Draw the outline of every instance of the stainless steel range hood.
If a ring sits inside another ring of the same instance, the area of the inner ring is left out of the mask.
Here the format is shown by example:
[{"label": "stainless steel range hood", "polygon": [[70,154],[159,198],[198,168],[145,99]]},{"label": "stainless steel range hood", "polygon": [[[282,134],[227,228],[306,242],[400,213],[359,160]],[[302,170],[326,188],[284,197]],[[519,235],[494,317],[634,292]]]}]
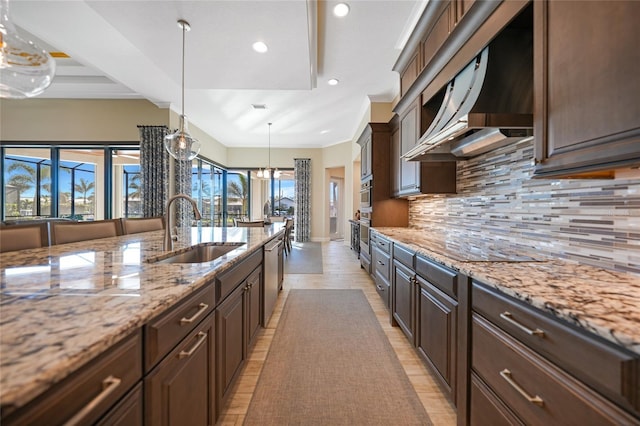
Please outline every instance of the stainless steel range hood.
[{"label": "stainless steel range hood", "polygon": [[[455,77],[440,94],[430,101],[430,109],[438,111],[426,132],[422,136],[415,147],[403,155],[406,160],[423,161],[442,161],[469,158],[532,136],[533,118],[533,68],[532,35],[530,31],[518,29],[509,29],[504,31]],[[432,102],[440,102],[439,107]]]}]

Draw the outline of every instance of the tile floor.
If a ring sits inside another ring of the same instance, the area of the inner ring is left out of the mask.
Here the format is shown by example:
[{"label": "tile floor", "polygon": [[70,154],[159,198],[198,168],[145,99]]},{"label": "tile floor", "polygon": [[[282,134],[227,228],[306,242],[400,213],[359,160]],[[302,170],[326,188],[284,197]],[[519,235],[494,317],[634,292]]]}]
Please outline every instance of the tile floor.
[{"label": "tile floor", "polygon": [[323,274],[289,274],[284,277],[283,288],[271,319],[259,336],[249,355],[248,360],[218,420],[218,425],[242,425],[246,413],[280,316],[281,311],[289,291],[294,288],[315,289],[329,288],[362,289],[377,316],[379,321],[434,425],[456,425],[455,407],[446,399],[431,373],[424,365],[400,329],[390,325],[389,313],[376,291],[372,280],[360,267],[359,261],[347,245],[340,241],[323,243]]}]

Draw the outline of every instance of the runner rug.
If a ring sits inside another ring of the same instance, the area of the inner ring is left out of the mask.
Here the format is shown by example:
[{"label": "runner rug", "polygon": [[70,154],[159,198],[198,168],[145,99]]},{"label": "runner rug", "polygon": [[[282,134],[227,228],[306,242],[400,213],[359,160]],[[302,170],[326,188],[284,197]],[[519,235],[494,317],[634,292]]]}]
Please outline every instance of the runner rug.
[{"label": "runner rug", "polygon": [[292,289],[287,299],[268,354],[245,419],[245,425],[430,425],[431,422],[365,296],[361,290],[314,290]]}]

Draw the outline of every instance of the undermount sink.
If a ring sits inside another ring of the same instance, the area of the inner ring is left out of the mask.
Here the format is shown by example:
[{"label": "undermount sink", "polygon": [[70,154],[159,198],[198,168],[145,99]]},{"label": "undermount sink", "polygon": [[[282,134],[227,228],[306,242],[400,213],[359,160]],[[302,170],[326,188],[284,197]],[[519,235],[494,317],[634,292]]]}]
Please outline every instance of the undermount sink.
[{"label": "undermount sink", "polygon": [[168,257],[156,259],[150,259],[149,263],[200,263],[212,261],[241,246],[245,245],[245,243],[237,242],[227,242],[223,243],[208,243],[195,246],[187,250]]}]

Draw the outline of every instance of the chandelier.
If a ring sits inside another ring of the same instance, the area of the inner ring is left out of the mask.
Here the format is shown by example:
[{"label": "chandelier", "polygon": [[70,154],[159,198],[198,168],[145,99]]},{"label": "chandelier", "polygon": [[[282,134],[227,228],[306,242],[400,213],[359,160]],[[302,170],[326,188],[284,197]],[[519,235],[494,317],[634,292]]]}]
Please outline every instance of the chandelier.
[{"label": "chandelier", "polygon": [[55,62],[48,52],[40,48],[32,42],[22,38],[9,18],[9,0],[0,0],[0,98],[22,99],[40,95],[51,83],[55,73]]},{"label": "chandelier", "polygon": [[189,23],[184,20],[177,20],[178,27],[182,29],[182,73],[181,92],[182,96],[181,101],[182,112],[180,116],[179,128],[175,133],[165,136],[164,141],[165,147],[169,154],[177,160],[184,161],[189,161],[195,158],[198,154],[200,150],[200,143],[188,133],[188,124],[184,109],[185,80],[184,76],[185,62],[185,33],[191,29]]},{"label": "chandelier", "polygon": [[[271,177],[270,158],[270,141],[271,127],[272,123],[270,122],[268,125],[269,132],[268,133],[268,166],[263,170],[261,167],[257,173],[257,177],[263,179],[268,179]],[[272,176],[276,179],[280,178],[281,173],[276,166]]]}]

